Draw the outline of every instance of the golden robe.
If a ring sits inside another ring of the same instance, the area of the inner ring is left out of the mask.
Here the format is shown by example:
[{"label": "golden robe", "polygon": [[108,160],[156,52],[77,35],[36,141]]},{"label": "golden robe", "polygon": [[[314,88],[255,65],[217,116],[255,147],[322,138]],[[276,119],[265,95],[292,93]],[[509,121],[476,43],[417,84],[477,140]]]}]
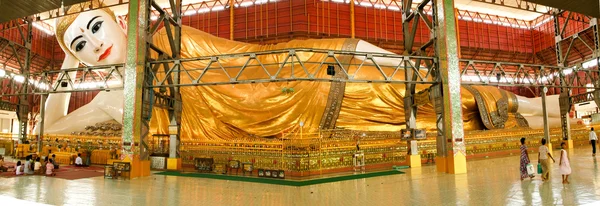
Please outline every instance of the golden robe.
[{"label": "golden robe", "polygon": [[[304,122],[303,131],[310,132],[337,127],[354,130],[379,131],[398,131],[405,126],[403,107],[404,84],[339,83],[304,81],[293,81],[288,82],[182,87],[181,92],[183,102],[181,139],[186,142],[198,140],[228,140],[244,137],[279,137],[282,133],[299,132],[300,122]],[[217,37],[185,25],[182,29],[181,58],[187,58],[228,54],[302,48],[355,51],[357,39],[331,39],[297,40],[271,45],[260,45],[238,42]],[[473,93],[465,88],[462,89],[463,117],[466,130],[474,130],[489,127],[481,117],[480,112],[491,113],[497,110],[496,104],[502,98],[511,103],[506,113],[516,112],[515,96],[493,87],[474,87],[470,90],[479,91],[480,104],[486,107],[481,109]],[[417,128],[435,129],[435,115],[433,107],[428,103],[419,107],[417,115]],[[270,74],[274,74],[285,60],[287,53],[268,55],[258,55],[257,59],[266,67]],[[202,79],[204,82],[229,81],[229,78],[217,64],[213,64]],[[260,66],[249,66],[238,79],[254,79],[269,77]],[[171,52],[166,32],[163,28],[153,36],[153,43],[167,53]],[[289,77],[293,74],[298,77],[307,76],[296,60],[293,72],[289,61],[278,77]],[[198,77],[209,61],[197,61],[183,64],[193,77]],[[328,54],[308,52],[298,52],[297,56],[304,62],[321,62]],[[151,125],[162,124],[162,129],[154,132],[166,131],[164,125],[169,123],[165,111],[159,112],[155,111]],[[223,58],[218,61],[223,67],[244,65],[249,58]],[[374,67],[369,66],[361,69],[354,78],[363,78],[367,76],[378,78],[382,77]],[[501,115],[509,118],[503,126],[512,127],[517,125],[514,115]],[[340,61],[345,64],[358,62],[351,56],[339,56]],[[319,64],[304,64],[311,73],[317,71]],[[320,69],[317,77],[327,78],[326,69]],[[192,80],[182,73],[182,83],[191,83]],[[240,69],[229,69],[229,76],[235,76]],[[282,88],[294,88],[294,93],[283,93]],[[430,85],[418,85],[417,91],[427,89]],[[349,71],[355,71],[357,66],[349,66]],[[255,60],[250,65],[258,65]]]}]

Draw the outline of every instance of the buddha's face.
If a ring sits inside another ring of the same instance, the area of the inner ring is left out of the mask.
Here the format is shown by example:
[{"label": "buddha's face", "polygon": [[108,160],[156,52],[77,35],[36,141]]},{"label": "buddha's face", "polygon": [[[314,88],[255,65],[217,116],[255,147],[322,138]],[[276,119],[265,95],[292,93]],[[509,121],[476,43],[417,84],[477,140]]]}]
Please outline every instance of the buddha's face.
[{"label": "buddha's face", "polygon": [[126,38],[125,31],[126,25],[122,22],[118,22],[105,11],[99,9],[81,13],[67,29],[64,36],[64,44],[77,59],[89,66],[125,63],[126,54]]}]

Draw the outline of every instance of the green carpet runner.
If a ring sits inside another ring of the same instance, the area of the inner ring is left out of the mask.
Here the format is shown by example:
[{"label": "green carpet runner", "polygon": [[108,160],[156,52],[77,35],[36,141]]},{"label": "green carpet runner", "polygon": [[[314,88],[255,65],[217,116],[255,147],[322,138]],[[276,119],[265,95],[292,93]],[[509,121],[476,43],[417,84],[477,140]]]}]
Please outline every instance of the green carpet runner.
[{"label": "green carpet runner", "polygon": [[185,177],[206,178],[223,180],[227,180],[258,183],[269,184],[292,186],[304,186],[327,183],[350,180],[366,178],[399,174],[405,173],[397,170],[392,170],[390,171],[385,171],[368,173],[356,174],[349,175],[308,180],[301,181],[291,180],[256,177],[240,176],[234,176],[224,175],[205,173],[184,173],[172,171],[167,171],[163,172],[155,173],[157,175],[176,176]]}]

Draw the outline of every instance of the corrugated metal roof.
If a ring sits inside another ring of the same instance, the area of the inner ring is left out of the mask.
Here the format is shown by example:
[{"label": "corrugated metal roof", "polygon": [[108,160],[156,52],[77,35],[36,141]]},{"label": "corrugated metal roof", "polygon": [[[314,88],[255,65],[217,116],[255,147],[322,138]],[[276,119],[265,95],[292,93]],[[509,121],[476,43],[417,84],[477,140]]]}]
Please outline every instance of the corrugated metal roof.
[{"label": "corrugated metal roof", "polygon": [[583,14],[594,17],[600,17],[600,6],[598,0],[526,0],[530,2],[548,6],[561,9],[575,12]]},{"label": "corrugated metal roof", "polygon": [[64,6],[67,6],[86,1],[87,0],[0,0],[0,23],[6,22],[11,20],[28,16],[36,14],[58,8],[61,6],[61,2],[63,2]]}]

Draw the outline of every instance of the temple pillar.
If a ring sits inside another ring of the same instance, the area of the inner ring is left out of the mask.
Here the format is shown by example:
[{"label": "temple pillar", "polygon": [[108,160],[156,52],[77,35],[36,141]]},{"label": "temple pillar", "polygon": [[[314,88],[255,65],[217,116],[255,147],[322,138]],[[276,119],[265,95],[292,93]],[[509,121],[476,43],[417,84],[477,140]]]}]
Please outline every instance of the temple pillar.
[{"label": "temple pillar", "polygon": [[[20,143],[24,143],[27,139],[28,131],[27,127],[28,125],[28,118],[30,110],[30,106],[28,102],[28,87],[29,81],[24,81],[21,86],[20,93],[22,93],[18,96],[17,115],[19,122],[19,139]],[[22,38],[25,51],[25,59],[20,61],[19,55],[15,47],[12,47],[13,51],[13,55],[17,55],[17,62],[19,65],[20,74],[27,79],[29,79],[29,75],[31,63],[32,24],[32,17],[27,17],[26,19],[27,23],[26,36]],[[21,28],[19,28],[19,32],[22,32]],[[20,34],[23,35],[23,33]]]},{"label": "temple pillar", "polygon": [[178,170],[182,169],[182,161],[180,157],[178,155],[179,138],[180,130],[180,126],[178,122],[173,115],[173,118],[170,120],[169,131],[170,136],[169,141],[170,141],[169,146],[169,157],[167,160],[167,170]]},{"label": "temple pillar", "polygon": [[570,111],[572,106],[570,101],[569,94],[571,92],[561,92],[559,99],[560,113],[562,137],[561,139],[566,142],[567,146],[567,148],[571,149],[574,148],[573,141],[571,137],[570,129],[569,114]]},{"label": "temple pillar", "polygon": [[[591,25],[592,23],[594,35],[594,50],[595,48],[594,56],[597,63],[600,63],[600,29],[598,25],[599,21],[597,18],[593,18],[589,20]],[[600,81],[594,81],[596,82],[592,82],[594,87],[593,94],[593,99],[597,106],[598,107],[600,107],[600,89],[596,89],[600,87]],[[593,73],[600,74],[599,72],[595,72]],[[598,108],[596,108],[597,110],[598,112]]]},{"label": "temple pillar", "polygon": [[44,135],[45,117],[46,101],[48,97],[48,94],[42,94],[40,99],[40,118],[41,116],[39,127],[40,127],[39,134],[37,134],[37,142],[38,142],[37,146],[37,150],[38,154],[42,152],[42,143]]},{"label": "temple pillar", "polygon": [[[405,58],[402,64],[397,66],[403,66],[406,80],[404,97],[403,101],[406,126],[406,130],[410,132],[410,137],[408,137],[407,144],[410,149],[408,155],[408,162],[410,167],[421,167],[421,157],[418,150],[416,133],[418,129],[416,125],[417,111],[418,109],[415,101],[416,85],[415,81],[418,81],[418,76],[415,71],[418,71],[421,66],[421,59],[416,59],[414,63]],[[426,54],[425,50],[433,44],[426,44],[415,51],[413,49],[415,40],[416,32],[419,26],[420,17],[415,17],[413,14],[423,12],[422,7],[418,7],[417,10],[412,10],[412,0],[402,1],[402,18],[404,43],[404,50],[403,55],[410,56]],[[430,42],[436,38],[432,31],[430,32]]]},{"label": "temple pillar", "polygon": [[442,83],[432,87],[435,92],[437,97],[436,104],[436,112],[438,115],[438,128],[442,135],[438,137],[438,156],[442,155],[437,161],[445,160],[445,172],[453,174],[462,174],[467,172],[462,114],[461,89],[461,82],[458,53],[457,26],[454,8],[454,0],[439,0],[434,2],[434,18],[436,22],[435,26],[436,44],[436,55],[438,59],[439,77]]},{"label": "temple pillar", "polygon": [[[181,135],[182,103],[180,88],[179,86],[173,86],[169,88],[169,94],[172,99],[169,109],[170,124],[169,127],[170,140],[169,157],[167,160],[167,170],[182,170],[182,160],[180,156],[180,139]],[[181,0],[170,0],[172,12],[176,7],[173,17],[177,23],[177,25],[172,25],[172,29],[175,31],[174,33],[172,49],[173,55],[172,53],[171,59],[176,59],[176,63],[181,57],[181,23],[182,25],[181,17],[182,11]],[[180,65],[176,64],[174,73],[172,76],[172,80],[173,84],[178,85],[181,83],[181,76]],[[234,37],[233,24],[234,26],[234,1],[230,1],[230,14],[231,32],[230,37],[232,41]]]},{"label": "temple pillar", "polygon": [[133,18],[128,18],[127,38],[127,48],[125,68],[124,87],[123,135],[122,137],[123,147],[121,161],[130,162],[131,166],[130,178],[146,176],[150,176],[150,163],[146,149],[143,145],[148,128],[142,117],[143,109],[142,104],[143,100],[144,86],[145,67],[147,55],[147,41],[149,37],[146,30],[149,22],[150,0],[143,0],[139,1],[129,1],[129,16]]},{"label": "temple pillar", "polygon": [[431,87],[430,92],[430,99],[432,100],[432,104],[436,113],[436,127],[437,131],[436,142],[437,153],[435,158],[436,168],[438,172],[447,172],[446,158],[447,154],[447,141],[444,136],[443,113],[444,109],[444,105],[442,99],[441,89],[441,85],[438,84]]},{"label": "temple pillar", "polygon": [[551,139],[549,135],[550,134],[549,129],[549,124],[547,107],[546,94],[548,90],[547,87],[543,87],[541,93],[542,104],[543,114],[543,121],[544,125],[543,129],[544,133],[544,137],[542,138],[546,139],[548,148],[551,150],[552,150],[552,146]]},{"label": "temple pillar", "polygon": [[[410,156],[408,160],[410,167],[421,167],[421,158],[418,149],[417,144],[417,140],[415,139],[416,125],[416,121],[417,107],[414,101],[414,97],[416,84],[408,82],[409,83],[405,83],[405,96],[403,101],[404,105],[404,109],[406,126],[407,131],[410,131],[411,135],[407,141],[407,145],[410,149],[408,155]],[[405,62],[405,67],[404,69],[405,73],[405,77],[413,79],[413,81],[417,79],[413,69],[406,66],[409,63]],[[416,65],[421,64],[418,59]]]},{"label": "temple pillar", "polygon": [[408,166],[410,166],[412,168],[418,168],[422,166],[421,156],[419,155],[417,147],[417,140],[413,140],[409,141],[409,147],[411,148],[411,152],[409,155],[408,162]]}]

